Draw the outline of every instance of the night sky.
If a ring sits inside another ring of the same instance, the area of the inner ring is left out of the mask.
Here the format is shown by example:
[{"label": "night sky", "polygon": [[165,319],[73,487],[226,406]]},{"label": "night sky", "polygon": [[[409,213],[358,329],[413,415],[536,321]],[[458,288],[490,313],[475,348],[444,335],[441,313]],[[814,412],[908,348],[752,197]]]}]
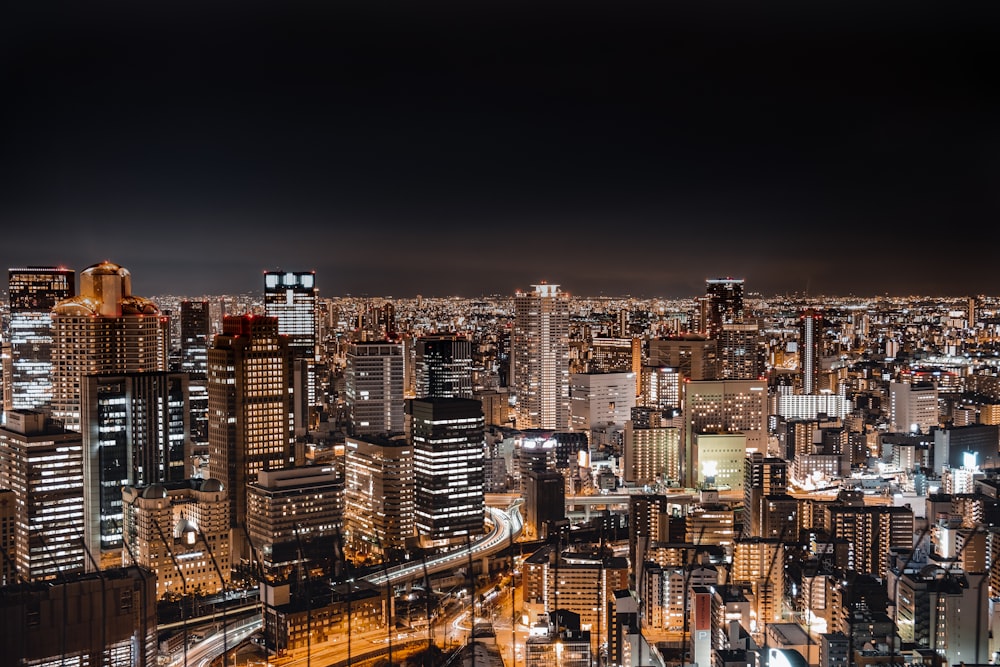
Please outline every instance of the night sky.
[{"label": "night sky", "polygon": [[316,270],[321,296],[509,294],[544,279],[575,294],[685,297],[703,293],[705,278],[735,276],[760,293],[1000,295],[997,242],[1000,205],[999,3],[805,2],[354,2],[275,2],[87,3],[12,8],[0,25],[0,258],[5,267],[58,264],[79,270],[107,258],[130,269],[139,295],[261,292],[264,269]]}]

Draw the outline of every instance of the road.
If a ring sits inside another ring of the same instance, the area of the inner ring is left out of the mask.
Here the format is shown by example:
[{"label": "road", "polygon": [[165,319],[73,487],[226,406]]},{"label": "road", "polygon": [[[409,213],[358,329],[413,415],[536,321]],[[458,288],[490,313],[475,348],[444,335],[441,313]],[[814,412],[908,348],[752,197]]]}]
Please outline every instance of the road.
[{"label": "road", "polygon": [[[503,550],[516,540],[523,530],[523,521],[519,509],[520,503],[515,502],[507,511],[487,506],[486,511],[491,519],[492,531],[471,544],[472,558],[481,558]],[[185,663],[183,652],[170,663],[171,667],[182,665],[189,667],[206,667],[212,660],[223,652],[224,645],[222,632],[216,632],[188,649]],[[380,572],[364,577],[370,582],[379,586],[385,585],[387,578],[391,585],[423,576],[425,567],[423,562],[400,565],[388,569],[387,573]],[[282,665],[310,666],[314,657],[317,665],[337,662],[336,654],[341,653],[346,657],[347,642],[342,641],[328,642],[329,646],[315,647],[308,657],[296,658],[291,661],[282,661]],[[464,565],[469,559],[469,549],[460,549],[426,560],[426,570],[428,575]],[[234,647],[262,625],[259,617],[248,621],[232,622],[225,644],[228,648]],[[387,644],[385,630],[375,631]],[[321,658],[319,651],[330,652],[329,658]],[[410,637],[399,637],[399,641],[408,641]]]},{"label": "road", "polygon": [[253,618],[232,621],[228,627],[225,638],[221,629],[215,633],[207,635],[203,640],[189,647],[186,652],[180,651],[168,664],[172,667],[206,667],[226,649],[230,649],[235,647],[260,628],[262,624],[262,618],[257,617]]},{"label": "road", "polygon": [[[520,535],[523,529],[523,522],[519,508],[519,504],[515,504],[507,511],[487,506],[486,512],[491,517],[492,531],[471,545],[472,558],[480,558],[503,550]],[[424,566],[422,562],[406,564],[390,567],[386,573],[380,572],[369,575],[364,579],[378,586],[385,585],[387,578],[392,585],[424,576]],[[458,549],[427,560],[426,567],[428,575],[456,568],[468,563],[469,549]]]}]

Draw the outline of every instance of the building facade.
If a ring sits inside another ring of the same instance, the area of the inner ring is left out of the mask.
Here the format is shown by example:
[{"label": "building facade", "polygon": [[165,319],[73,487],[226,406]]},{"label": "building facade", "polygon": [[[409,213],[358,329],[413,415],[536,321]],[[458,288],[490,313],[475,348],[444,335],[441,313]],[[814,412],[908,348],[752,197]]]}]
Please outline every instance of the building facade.
[{"label": "building facade", "polygon": [[517,398],[517,428],[535,428],[568,429],[570,420],[569,369],[569,317],[568,296],[559,290],[559,285],[542,284],[533,286],[532,292],[516,292],[514,299],[514,322],[511,340],[511,375]]}]

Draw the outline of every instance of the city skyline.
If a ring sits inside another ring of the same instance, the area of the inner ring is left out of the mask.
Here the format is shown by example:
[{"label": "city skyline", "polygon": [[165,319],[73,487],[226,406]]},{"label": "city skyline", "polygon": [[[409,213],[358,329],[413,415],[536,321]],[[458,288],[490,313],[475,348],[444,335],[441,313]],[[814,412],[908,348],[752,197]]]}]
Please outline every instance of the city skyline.
[{"label": "city skyline", "polygon": [[545,279],[574,295],[682,298],[702,294],[705,278],[736,276],[760,294],[957,296],[1000,293],[1000,277],[978,252],[999,209],[994,190],[997,98],[987,63],[994,61],[996,4],[967,3],[960,12],[909,4],[819,3],[748,7],[735,3],[496,4],[293,4],[242,4],[237,12],[210,6],[89,6],[46,15],[19,6],[4,30],[4,150],[0,163],[0,259],[6,266],[61,265],[78,271],[106,259],[133,270],[137,294],[232,294],[262,291],[264,270],[316,271],[320,296],[466,296],[509,294]]}]

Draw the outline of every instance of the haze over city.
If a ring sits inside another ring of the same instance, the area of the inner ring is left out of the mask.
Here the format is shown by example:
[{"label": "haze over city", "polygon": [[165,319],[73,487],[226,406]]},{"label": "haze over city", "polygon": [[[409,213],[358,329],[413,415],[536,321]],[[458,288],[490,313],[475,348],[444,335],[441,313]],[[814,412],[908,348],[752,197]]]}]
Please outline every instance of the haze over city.
[{"label": "haze over city", "polygon": [[575,294],[687,297],[699,294],[706,276],[740,276],[761,293],[977,295],[1000,292],[1000,277],[980,252],[997,217],[997,96],[990,62],[996,62],[996,3],[963,3],[960,11],[910,3],[774,3],[751,7],[736,3],[314,3],[271,4],[89,5],[43,14],[23,5],[2,26],[4,151],[0,163],[0,265],[63,265],[78,271],[105,258],[132,269],[137,294],[219,294],[258,291],[264,269],[316,270],[323,295],[504,295],[544,278]]}]

